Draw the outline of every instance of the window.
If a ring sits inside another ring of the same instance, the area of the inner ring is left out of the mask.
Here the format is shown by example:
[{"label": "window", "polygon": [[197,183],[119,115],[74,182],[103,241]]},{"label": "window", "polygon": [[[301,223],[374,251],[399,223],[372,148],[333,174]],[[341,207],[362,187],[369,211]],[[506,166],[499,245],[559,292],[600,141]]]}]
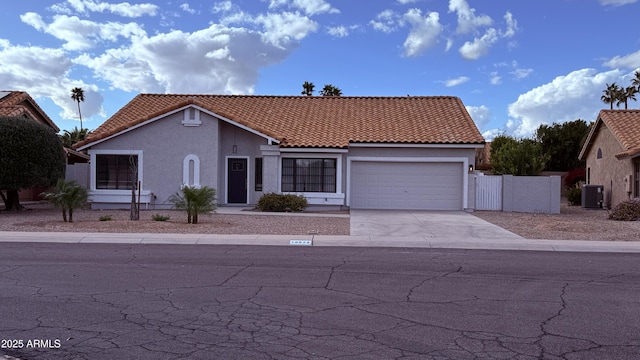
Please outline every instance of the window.
[{"label": "window", "polygon": [[600,159],[601,159],[603,155],[602,154],[602,150],[599,148],[598,147],[597,153],[597,157],[595,158]]},{"label": "window", "polygon": [[284,158],[282,161],[282,192],[336,192],[336,159],[294,158]]},{"label": "window", "polygon": [[255,173],[254,171],[255,177],[254,181],[255,185],[255,191],[263,191],[263,165],[262,158],[256,158],[255,161]]},{"label": "window", "polygon": [[137,174],[138,155],[96,155],[96,189],[130,190],[134,181],[136,176],[132,174],[135,169]]}]

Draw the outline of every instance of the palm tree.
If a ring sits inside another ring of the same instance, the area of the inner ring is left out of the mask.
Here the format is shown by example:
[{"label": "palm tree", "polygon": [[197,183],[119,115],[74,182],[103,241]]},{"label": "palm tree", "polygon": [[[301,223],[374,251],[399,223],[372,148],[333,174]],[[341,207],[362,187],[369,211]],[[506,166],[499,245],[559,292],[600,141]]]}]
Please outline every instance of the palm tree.
[{"label": "palm tree", "polygon": [[617,101],[619,97],[620,88],[615,82],[610,85],[608,83],[606,84],[607,88],[606,90],[603,90],[603,95],[601,96],[601,100],[605,103],[611,104],[610,105],[610,109],[613,110],[613,103]]},{"label": "palm tree", "polygon": [[64,130],[63,134],[60,136],[64,147],[70,148],[76,143],[85,139],[91,132],[87,129],[78,129],[76,126],[72,131]]},{"label": "palm tree", "polygon": [[322,97],[323,96],[342,96],[342,93],[340,89],[330,84],[326,84],[323,88],[321,92]]},{"label": "palm tree", "polygon": [[635,94],[639,92],[638,91],[635,86],[628,86],[620,91],[619,95],[620,99],[619,100],[620,102],[624,102],[625,106],[625,110],[629,109],[628,108],[628,100],[630,99],[636,101],[636,99]]},{"label": "palm tree", "polygon": [[82,119],[80,107],[80,102],[84,102],[85,98],[83,89],[79,87],[76,87],[72,89],[71,94],[71,98],[77,102],[80,121],[80,129],[82,130],[83,128],[82,123]]},{"label": "palm tree", "polygon": [[302,84],[303,90],[301,93],[302,95],[311,96],[313,95],[314,90],[315,86],[313,83],[306,81]]},{"label": "palm tree", "polygon": [[631,79],[631,83],[636,89],[636,93],[640,93],[640,71],[636,71],[634,74],[634,78]]}]

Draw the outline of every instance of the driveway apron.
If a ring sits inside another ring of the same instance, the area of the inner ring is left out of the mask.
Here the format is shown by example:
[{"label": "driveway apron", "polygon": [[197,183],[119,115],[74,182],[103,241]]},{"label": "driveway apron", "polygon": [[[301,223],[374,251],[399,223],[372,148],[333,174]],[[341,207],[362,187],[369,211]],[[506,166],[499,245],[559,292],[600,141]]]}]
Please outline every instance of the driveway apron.
[{"label": "driveway apron", "polygon": [[423,211],[401,210],[366,210],[350,209],[350,232],[352,236],[387,237],[391,238],[406,237],[429,239],[457,239],[461,241],[484,240],[497,240],[522,239],[522,237],[463,211]]}]

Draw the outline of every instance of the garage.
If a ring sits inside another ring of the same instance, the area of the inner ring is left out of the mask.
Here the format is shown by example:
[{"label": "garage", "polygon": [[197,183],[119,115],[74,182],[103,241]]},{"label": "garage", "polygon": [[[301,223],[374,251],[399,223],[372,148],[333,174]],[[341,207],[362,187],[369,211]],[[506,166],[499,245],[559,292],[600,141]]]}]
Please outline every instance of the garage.
[{"label": "garage", "polygon": [[352,161],[350,172],[350,206],[355,209],[385,209],[440,210],[463,210],[463,162],[418,162]]}]

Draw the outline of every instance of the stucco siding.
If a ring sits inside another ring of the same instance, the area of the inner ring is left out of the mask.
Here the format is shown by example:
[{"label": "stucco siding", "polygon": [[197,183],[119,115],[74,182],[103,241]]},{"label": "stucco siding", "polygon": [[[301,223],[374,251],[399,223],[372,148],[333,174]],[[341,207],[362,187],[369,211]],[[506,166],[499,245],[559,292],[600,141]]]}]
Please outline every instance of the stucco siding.
[{"label": "stucco siding", "polygon": [[[633,174],[633,164],[631,159],[618,159],[614,156],[624,150],[618,141],[607,127],[603,124],[597,135],[597,137],[587,154],[586,159],[586,164],[589,176],[589,183],[595,185],[604,185],[605,198],[612,208],[623,201],[628,199],[625,187],[625,176]],[[597,159],[598,151],[601,150],[602,158]]]},{"label": "stucco siding", "polygon": [[[171,206],[168,200],[169,196],[178,191],[183,183],[183,167],[186,155],[195,155],[199,161],[199,185],[218,188],[219,159],[218,154],[219,122],[216,118],[201,113],[201,124],[197,126],[185,126],[181,123],[184,119],[184,112],[180,111],[95,145],[90,149],[89,153],[97,151],[124,150],[142,151],[142,191],[152,193],[149,205],[152,208],[167,208]],[[94,189],[96,184],[90,184]]]}]

